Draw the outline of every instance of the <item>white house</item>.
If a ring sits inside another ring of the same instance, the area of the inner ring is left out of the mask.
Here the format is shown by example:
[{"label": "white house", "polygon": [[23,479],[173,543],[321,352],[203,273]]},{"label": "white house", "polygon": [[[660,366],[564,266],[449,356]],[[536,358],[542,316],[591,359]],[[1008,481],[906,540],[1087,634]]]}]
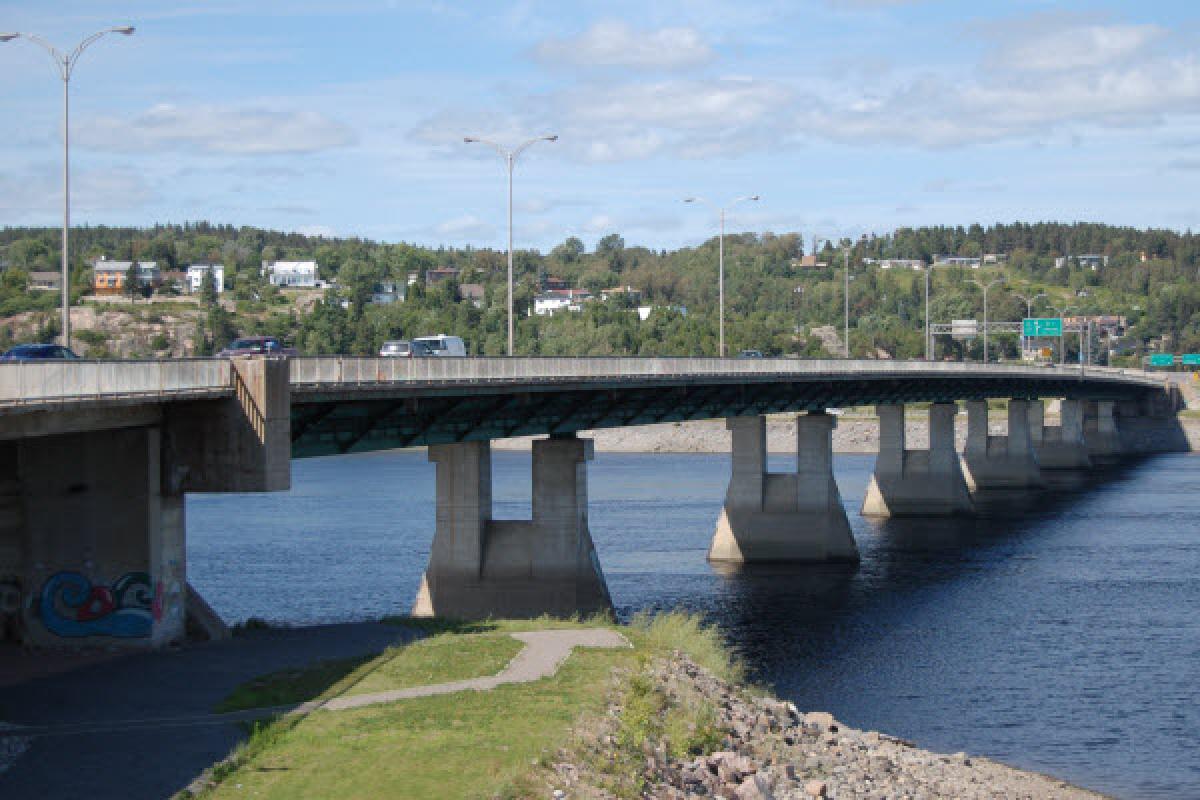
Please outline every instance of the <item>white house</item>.
[{"label": "white house", "polygon": [[891,258],[878,260],[878,265],[881,269],[902,268],[908,268],[914,270],[922,270],[925,266],[925,262],[920,259],[910,259]]},{"label": "white house", "polygon": [[187,284],[189,293],[197,293],[201,291],[205,274],[211,274],[216,293],[224,292],[224,276],[225,268],[223,264],[200,263],[187,266]]},{"label": "white house", "polygon": [[562,310],[577,312],[582,311],[582,303],[593,299],[589,291],[582,289],[562,289],[560,290],[550,290],[535,297],[533,314],[541,316],[553,314]]},{"label": "white house", "polygon": [[271,284],[279,287],[302,288],[318,288],[318,264],[314,261],[280,261],[270,262],[262,261],[262,273],[267,276]]},{"label": "white house", "polygon": [[947,255],[936,255],[934,258],[934,266],[951,266],[968,267],[974,269],[978,269],[982,263],[982,259],[977,257],[966,257]]}]

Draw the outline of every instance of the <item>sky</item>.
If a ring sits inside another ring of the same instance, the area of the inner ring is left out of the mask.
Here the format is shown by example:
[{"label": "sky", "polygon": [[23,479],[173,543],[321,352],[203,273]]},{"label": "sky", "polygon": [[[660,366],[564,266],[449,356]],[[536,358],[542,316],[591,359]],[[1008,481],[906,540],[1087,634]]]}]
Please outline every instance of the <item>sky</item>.
[{"label": "sky", "polygon": [[[197,220],[424,245],[506,247],[506,165],[496,150],[462,140],[477,135],[511,147],[540,134],[560,136],[523,151],[514,169],[515,246],[547,250],[572,235],[588,244],[616,231],[629,243],[668,249],[703,242],[717,230],[716,211],[682,199],[697,195],[717,207],[756,193],[728,211],[729,231],[801,232],[805,240],[884,232],[903,226],[1054,220],[1200,230],[1200,5],[1182,0],[1083,3],[1034,0],[690,0],[686,2],[370,0],[204,1],[0,0],[0,30],[38,34],[64,50],[102,27],[133,24],[137,34],[98,39],[80,58],[71,81],[72,213],[76,224],[142,225]],[[0,43],[0,225],[61,225],[62,84],[48,55],[28,40]]]}]

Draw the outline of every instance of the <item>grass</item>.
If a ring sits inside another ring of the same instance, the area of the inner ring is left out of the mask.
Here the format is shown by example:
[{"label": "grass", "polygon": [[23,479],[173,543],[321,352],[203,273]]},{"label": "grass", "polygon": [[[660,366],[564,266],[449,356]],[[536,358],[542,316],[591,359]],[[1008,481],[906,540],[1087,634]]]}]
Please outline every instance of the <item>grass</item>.
[{"label": "grass", "polygon": [[[618,735],[622,756],[609,764],[619,796],[635,796],[640,752],[650,738],[663,738],[678,752],[712,749],[720,743],[714,710],[699,700],[679,706],[668,702],[642,676],[654,659],[682,648],[699,663],[727,677],[740,678],[741,668],[714,632],[689,615],[671,614],[654,617],[640,616],[619,630],[635,645],[632,649],[577,649],[555,675],[532,683],[503,685],[487,692],[460,692],[338,712],[318,712],[255,725],[247,741],[211,773],[215,785],[200,794],[205,798],[507,798],[541,796],[551,755],[570,744],[581,720],[603,720],[616,675],[626,676],[619,684],[625,708]],[[381,689],[495,673],[519,646],[507,633],[530,629],[616,625],[602,618],[594,620],[493,621],[465,624],[422,622],[434,635],[357,664],[326,665],[326,670],[262,681],[255,696],[261,699],[269,687],[293,686],[296,699],[306,691],[315,696]]]},{"label": "grass", "polygon": [[216,708],[218,712],[297,704],[308,700],[347,695],[356,695],[491,675],[501,671],[522,648],[521,643],[505,634],[444,634],[407,645],[388,648],[381,655],[326,661],[301,670],[284,670],[266,675],[241,685]]}]

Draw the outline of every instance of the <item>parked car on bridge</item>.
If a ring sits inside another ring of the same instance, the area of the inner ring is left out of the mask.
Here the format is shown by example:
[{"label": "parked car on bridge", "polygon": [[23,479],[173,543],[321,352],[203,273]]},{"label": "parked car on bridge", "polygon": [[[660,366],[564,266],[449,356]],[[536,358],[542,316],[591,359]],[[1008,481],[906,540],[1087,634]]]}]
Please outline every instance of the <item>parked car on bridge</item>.
[{"label": "parked car on bridge", "polygon": [[294,348],[285,346],[277,337],[265,336],[255,336],[236,339],[223,349],[217,353],[217,357],[231,357],[257,355],[271,355],[294,356],[299,354]]},{"label": "parked car on bridge", "polygon": [[428,355],[435,357],[463,357],[467,356],[465,344],[461,337],[442,334],[437,335],[414,338],[412,344],[425,346],[429,351]]},{"label": "parked car on bridge", "polygon": [[59,360],[79,360],[79,356],[69,348],[52,344],[24,344],[13,347],[0,356],[1,361]]},{"label": "parked car on bridge", "polygon": [[379,357],[396,358],[409,358],[428,357],[432,355],[429,348],[423,341],[393,340],[385,341],[379,353]]},{"label": "parked car on bridge", "polygon": [[749,349],[740,351],[737,357],[744,359],[750,358],[755,359],[759,359],[764,358],[764,354],[761,351]]}]

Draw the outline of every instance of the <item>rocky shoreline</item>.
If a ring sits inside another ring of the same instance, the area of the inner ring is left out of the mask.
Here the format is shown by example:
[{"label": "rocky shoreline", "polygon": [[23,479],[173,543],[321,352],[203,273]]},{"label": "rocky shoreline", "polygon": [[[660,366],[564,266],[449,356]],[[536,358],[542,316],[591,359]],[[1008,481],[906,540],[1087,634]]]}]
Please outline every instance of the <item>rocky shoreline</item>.
[{"label": "rocky shoreline", "polygon": [[[729,800],[811,800],[815,798],[871,798],[905,800],[928,798],[1021,798],[1055,800],[1097,800],[1103,796],[1053,778],[962,753],[940,755],[893,736],[850,728],[823,712],[800,713],[793,704],[744,690],[712,674],[678,651],[669,659],[659,660],[633,679],[648,681],[661,699],[661,714],[669,715],[672,709],[705,705],[714,710],[712,749],[681,754],[669,735],[650,736],[636,743],[640,774],[635,782],[640,797],[673,800],[688,798],[725,798]],[[587,725],[574,749],[561,750],[548,778],[553,797],[601,800],[626,796],[630,783],[614,782],[612,765],[622,763],[621,748],[630,749],[628,733],[621,724],[629,694],[614,693],[603,721]]]},{"label": "rocky shoreline", "polygon": [[[722,419],[688,422],[665,423],[588,431],[581,431],[580,435],[593,439],[597,452],[630,453],[729,453],[729,434]],[[833,432],[833,452],[844,454],[877,454],[879,424],[875,417],[842,415]],[[1189,446],[1194,451],[1200,450],[1200,419],[1180,418],[1180,436],[1165,438],[1162,430],[1129,431],[1132,448],[1137,452],[1158,452],[1181,451]],[[772,415],[767,422],[768,450],[773,453],[795,454],[795,425],[786,415]],[[920,414],[906,419],[906,442],[910,449],[928,448],[928,422]],[[493,441],[493,450],[528,450],[532,436]],[[956,445],[961,452],[966,440],[966,418],[961,413],[956,420]],[[993,414],[990,423],[991,433],[1002,434],[1008,429],[1004,415]],[[1048,416],[1047,422],[1054,425],[1058,419]]]}]

